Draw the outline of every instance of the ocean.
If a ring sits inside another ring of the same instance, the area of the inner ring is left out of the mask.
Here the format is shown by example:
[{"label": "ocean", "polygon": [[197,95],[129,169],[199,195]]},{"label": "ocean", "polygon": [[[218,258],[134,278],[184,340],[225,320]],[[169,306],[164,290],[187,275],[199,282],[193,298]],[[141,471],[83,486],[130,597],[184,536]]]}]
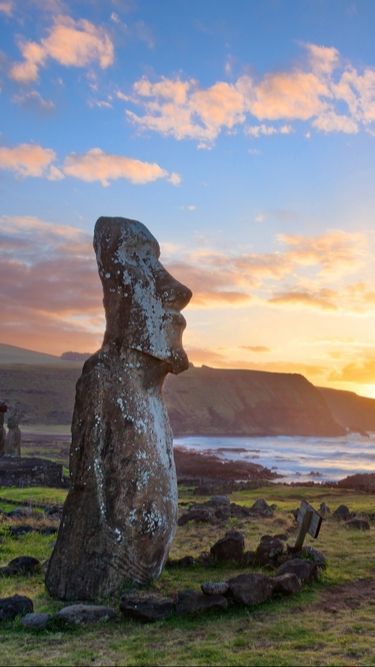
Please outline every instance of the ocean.
[{"label": "ocean", "polygon": [[352,474],[375,472],[375,431],[367,437],[351,433],[344,436],[328,438],[287,436],[257,437],[211,437],[195,436],[174,438],[174,444],[189,449],[194,449],[201,452],[207,451],[225,460],[240,460],[256,463],[271,469],[284,477],[274,481],[287,482],[304,482],[308,481],[321,482],[336,481]]}]

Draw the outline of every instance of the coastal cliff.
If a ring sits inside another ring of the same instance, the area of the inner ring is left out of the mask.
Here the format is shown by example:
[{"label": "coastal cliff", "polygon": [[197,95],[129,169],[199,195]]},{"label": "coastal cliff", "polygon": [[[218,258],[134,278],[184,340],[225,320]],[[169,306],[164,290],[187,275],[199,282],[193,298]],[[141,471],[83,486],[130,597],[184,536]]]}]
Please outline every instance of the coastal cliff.
[{"label": "coastal cliff", "polygon": [[[165,386],[165,397],[175,435],[294,435],[333,436],[340,435],[347,430],[362,431],[375,430],[375,400],[359,396],[351,392],[316,387],[300,374],[275,373],[251,370],[231,370],[192,366],[181,376],[169,376]],[[75,394],[75,384],[81,372],[82,361],[62,359],[0,344],[0,398],[10,405],[19,404],[23,413],[22,424],[70,424]]]},{"label": "coastal cliff", "polygon": [[321,393],[303,376],[299,374],[276,373],[248,370],[230,370],[216,369],[203,366],[199,368],[191,367],[182,377],[168,376],[165,388],[165,397],[173,430],[176,435],[231,435],[235,436],[296,435],[336,436],[344,433],[344,428],[334,420]]}]

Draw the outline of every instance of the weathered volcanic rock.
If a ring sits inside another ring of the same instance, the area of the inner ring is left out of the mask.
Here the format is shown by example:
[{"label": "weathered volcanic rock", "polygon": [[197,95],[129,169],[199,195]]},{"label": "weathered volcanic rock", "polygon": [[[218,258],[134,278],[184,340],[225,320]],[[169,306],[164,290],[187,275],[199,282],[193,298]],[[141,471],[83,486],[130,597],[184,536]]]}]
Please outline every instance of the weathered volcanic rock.
[{"label": "weathered volcanic rock", "polygon": [[115,618],[116,614],[115,610],[106,606],[98,605],[75,604],[62,608],[54,617],[54,621],[63,626],[78,626],[106,622]]},{"label": "weathered volcanic rock", "polygon": [[248,606],[257,605],[262,603],[271,598],[274,588],[274,580],[270,577],[261,574],[253,573],[243,574],[228,580],[229,589],[228,594],[236,603]]},{"label": "weathered volcanic rock", "polygon": [[368,520],[364,518],[356,517],[353,518],[345,522],[345,527],[350,529],[365,530],[370,530],[370,524]]},{"label": "weathered volcanic rock", "polygon": [[29,613],[33,612],[33,603],[31,599],[25,596],[17,595],[13,595],[13,596],[5,598],[0,599],[0,621],[7,621],[12,620],[18,615],[22,616]]},{"label": "weathered volcanic rock", "polygon": [[41,569],[41,564],[39,560],[33,557],[29,556],[21,556],[15,558],[9,562],[7,566],[0,568],[0,576],[6,576],[29,575],[27,576],[34,575],[40,573]]},{"label": "weathered volcanic rock", "polygon": [[316,563],[303,559],[296,558],[287,561],[281,565],[278,569],[276,573],[276,578],[287,573],[291,573],[296,575],[302,583],[312,583],[317,577],[318,571],[318,567]]},{"label": "weathered volcanic rock", "polygon": [[273,536],[267,535],[261,536],[261,540],[256,550],[254,559],[256,564],[263,566],[266,565],[274,565],[278,562],[284,551],[284,545],[282,541],[278,538]]},{"label": "weathered volcanic rock", "polygon": [[21,625],[27,629],[35,631],[40,631],[46,629],[50,622],[53,617],[47,613],[36,613],[32,612],[25,615],[21,620]]},{"label": "weathered volcanic rock", "polygon": [[147,595],[143,595],[136,593],[130,593],[122,596],[120,603],[120,609],[124,616],[145,622],[152,622],[164,620],[172,615],[175,611],[175,604],[172,599],[159,596],[155,594]]},{"label": "weathered volcanic rock", "polygon": [[33,458],[25,458],[4,456],[0,458],[0,486],[13,486],[17,487],[36,486],[61,487],[65,486],[63,474],[63,465],[45,459]]},{"label": "weathered volcanic rock", "polygon": [[176,609],[176,614],[185,614],[192,615],[211,610],[221,611],[222,610],[226,610],[228,606],[228,600],[222,595],[216,594],[208,595],[188,589],[189,590],[180,591],[177,596]]},{"label": "weathered volcanic rock", "polygon": [[210,553],[214,561],[219,562],[225,562],[229,561],[240,562],[243,560],[245,541],[244,536],[241,532],[232,530],[226,533],[224,537],[217,541],[210,549]]},{"label": "weathered volcanic rock", "polygon": [[201,584],[201,589],[204,594],[209,596],[214,595],[224,595],[228,592],[229,588],[229,583],[225,582],[205,582]]},{"label": "weathered volcanic rock", "polygon": [[57,542],[48,567],[46,582],[49,592],[60,599],[79,600],[92,600],[117,593],[126,581],[144,584],[159,576],[166,560],[175,531],[177,518],[177,484],[172,449],[172,435],[161,392],[163,382],[168,372],[178,373],[188,368],[188,361],[181,342],[185,321],[180,312],[191,298],[190,290],[174,279],[159,262],[159,247],[157,241],[140,222],[119,218],[100,218],[95,227],[94,244],[103,290],[106,315],[106,331],[101,349],[86,361],[77,385],[70,458],[71,487],[65,505]]},{"label": "weathered volcanic rock", "polygon": [[349,509],[346,505],[342,504],[342,505],[338,506],[335,511],[334,511],[332,516],[336,519],[342,520],[345,521],[349,520],[352,516],[352,514]]},{"label": "weathered volcanic rock", "polygon": [[301,581],[296,574],[289,572],[280,575],[273,578],[274,586],[274,593],[284,595],[290,595],[299,592],[302,586],[302,582]]}]

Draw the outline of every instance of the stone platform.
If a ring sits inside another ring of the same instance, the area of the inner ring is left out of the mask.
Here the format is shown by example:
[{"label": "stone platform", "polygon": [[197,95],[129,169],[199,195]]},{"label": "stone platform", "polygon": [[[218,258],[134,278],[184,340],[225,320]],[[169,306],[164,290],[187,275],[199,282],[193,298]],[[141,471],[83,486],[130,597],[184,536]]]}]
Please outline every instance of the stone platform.
[{"label": "stone platform", "polygon": [[33,486],[62,487],[66,487],[66,479],[64,478],[62,465],[45,459],[37,458],[25,458],[4,456],[0,458],[0,486],[7,487],[26,487]]}]

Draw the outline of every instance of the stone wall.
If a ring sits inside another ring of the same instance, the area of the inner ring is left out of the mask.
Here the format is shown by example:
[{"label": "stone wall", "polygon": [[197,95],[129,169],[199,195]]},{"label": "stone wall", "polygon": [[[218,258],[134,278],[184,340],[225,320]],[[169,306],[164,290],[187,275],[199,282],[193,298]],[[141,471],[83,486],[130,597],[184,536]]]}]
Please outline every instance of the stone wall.
[{"label": "stone wall", "polygon": [[63,465],[48,460],[36,458],[25,458],[4,456],[0,458],[0,486],[9,487],[24,487],[35,486],[62,487],[66,486],[66,481],[63,475]]}]

